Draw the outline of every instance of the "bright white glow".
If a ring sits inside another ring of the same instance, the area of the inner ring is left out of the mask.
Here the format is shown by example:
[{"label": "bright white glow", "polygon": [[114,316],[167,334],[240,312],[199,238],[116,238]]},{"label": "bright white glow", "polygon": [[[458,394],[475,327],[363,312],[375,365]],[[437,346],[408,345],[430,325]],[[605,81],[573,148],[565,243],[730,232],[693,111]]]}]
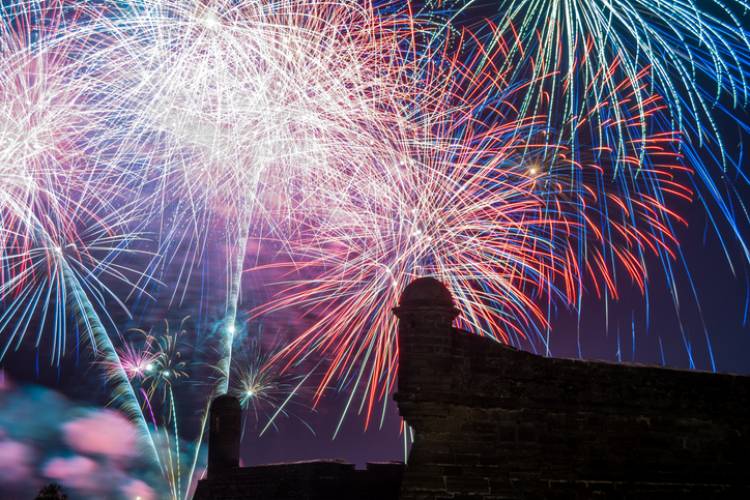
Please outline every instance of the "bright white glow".
[{"label": "bright white glow", "polygon": [[218,18],[214,12],[209,10],[204,16],[202,21],[205,26],[210,30],[214,30],[219,28],[221,24]]}]

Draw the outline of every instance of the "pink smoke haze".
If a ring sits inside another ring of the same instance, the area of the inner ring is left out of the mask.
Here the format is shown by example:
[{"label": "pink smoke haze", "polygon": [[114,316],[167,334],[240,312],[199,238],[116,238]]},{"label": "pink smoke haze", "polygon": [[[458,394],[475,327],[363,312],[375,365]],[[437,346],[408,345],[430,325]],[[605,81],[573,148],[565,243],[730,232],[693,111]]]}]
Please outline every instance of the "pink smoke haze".
[{"label": "pink smoke haze", "polygon": [[100,489],[101,485],[97,484],[97,473],[99,469],[98,465],[94,460],[81,456],[76,456],[69,458],[55,458],[49,461],[45,466],[43,472],[46,477],[60,483],[65,486],[79,490],[89,492]]},{"label": "pink smoke haze", "polygon": [[123,487],[122,491],[124,496],[129,499],[148,500],[156,500],[156,493],[145,483],[139,480],[132,480]]},{"label": "pink smoke haze", "polygon": [[32,470],[33,452],[29,447],[21,443],[14,441],[7,440],[5,441],[0,441],[0,482],[6,482],[10,483],[26,481],[32,475]]},{"label": "pink smoke haze", "polygon": [[64,439],[72,448],[81,453],[103,455],[118,460],[134,457],[137,453],[137,433],[135,428],[124,416],[117,412],[109,410],[105,410],[68,422],[63,427]]},{"label": "pink smoke haze", "polygon": [[9,377],[6,375],[4,370],[0,370],[0,392],[10,390],[13,386]]}]

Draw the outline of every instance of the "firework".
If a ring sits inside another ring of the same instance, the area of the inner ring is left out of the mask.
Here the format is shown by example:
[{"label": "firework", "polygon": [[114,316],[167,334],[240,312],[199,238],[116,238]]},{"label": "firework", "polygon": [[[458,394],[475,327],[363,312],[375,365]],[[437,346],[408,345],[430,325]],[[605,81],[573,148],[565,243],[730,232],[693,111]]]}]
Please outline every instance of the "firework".
[{"label": "firework", "polygon": [[190,377],[189,361],[184,354],[189,338],[186,322],[191,318],[185,317],[180,323],[176,331],[171,332],[169,322],[165,320],[163,331],[158,334],[135,328],[132,333],[140,335],[143,340],[137,344],[130,342],[124,344],[122,350],[118,353],[124,368],[128,374],[134,374],[129,378],[138,382],[145,392],[147,406],[151,407],[155,404],[154,397],[160,394],[161,404],[174,399],[173,392],[174,385]]},{"label": "firework", "polygon": [[117,350],[120,363],[132,384],[137,383],[141,383],[156,369],[157,355],[151,351],[150,338],[147,338],[143,345],[139,346],[133,343],[127,343],[121,348]]},{"label": "firework", "polygon": [[[102,171],[99,164],[89,157],[91,138],[104,129],[101,117],[88,99],[86,81],[76,80],[72,55],[79,49],[76,43],[55,38],[65,19],[64,13],[53,6],[48,10],[21,10],[16,16],[4,10],[1,47],[3,58],[0,67],[0,279],[0,303],[4,305],[0,320],[0,331],[4,334],[2,356],[11,348],[17,349],[31,336],[38,348],[46,331],[52,331],[51,363],[57,363],[65,352],[69,331],[82,332],[96,355],[112,366],[115,398],[126,413],[139,422],[143,437],[155,453],[153,443],[148,441],[144,420],[108,333],[113,321],[107,306],[125,306],[119,298],[122,291],[129,292],[138,280],[138,273],[118,260],[130,247],[140,237],[133,230],[140,211],[128,196],[127,188],[119,184],[119,174],[113,170]],[[5,15],[10,16],[14,30],[9,30]]]},{"label": "firework", "polygon": [[[550,145],[546,116],[520,117],[516,100],[524,100],[523,85],[507,83],[513,73],[496,74],[497,67],[486,62],[506,60],[506,48],[475,47],[471,31],[461,35],[455,52],[481,54],[459,63],[440,47],[441,59],[433,60],[428,51],[421,52],[420,63],[425,69],[415,83],[404,124],[380,160],[330,174],[319,194],[300,214],[301,235],[294,243],[294,262],[271,265],[294,269],[279,296],[256,310],[260,314],[289,306],[305,312],[311,325],[283,351],[289,366],[310,356],[321,356],[329,362],[316,397],[332,383],[351,384],[349,403],[360,393],[359,411],[365,411],[369,424],[376,401],[384,401],[393,386],[398,354],[392,309],[401,291],[413,278],[433,274],[448,284],[457,300],[463,327],[512,345],[539,344],[548,351],[548,309],[559,302],[574,307],[591,283],[598,293],[617,297],[618,270],[643,288],[646,272],[643,257],[651,252],[667,260],[674,257],[673,225],[682,221],[664,201],[691,197],[691,192],[681,184],[688,177],[678,155],[679,133],[650,131],[641,135],[642,125],[661,108],[658,98],[650,99],[645,108],[620,109],[622,119],[612,119],[592,143]],[[617,148],[624,129],[629,134],[628,149]],[[606,167],[615,160],[621,169],[613,177]]]},{"label": "firework", "polygon": [[[106,30],[114,34],[107,43],[97,36],[98,62],[87,60],[101,77],[99,92],[108,96],[107,105],[118,118],[122,145],[131,151],[115,156],[134,158],[133,148],[142,152],[138,165],[156,193],[154,211],[163,222],[161,253],[186,243],[188,247],[179,275],[188,281],[197,259],[206,258],[205,242],[220,240],[225,244],[226,292],[221,371],[229,376],[248,239],[274,237],[286,248],[295,237],[297,214],[304,201],[333,186],[328,183],[342,171],[362,170],[362,165],[394,161],[394,151],[388,141],[393,128],[404,126],[404,116],[392,114],[405,90],[402,76],[420,68],[387,62],[410,29],[406,20],[376,18],[372,10],[359,7],[354,1],[331,4],[306,1],[282,1],[270,4],[254,2],[217,2],[208,7],[201,3],[160,1],[146,4],[110,19]],[[216,392],[225,392],[230,382],[226,378],[218,383]]]},{"label": "firework", "polygon": [[[695,183],[698,196],[706,207],[725,218],[746,258],[750,257],[741,229],[747,218],[735,213],[732,207],[743,203],[735,184],[747,182],[740,163],[741,149],[730,148],[737,139],[724,137],[733,123],[745,130],[744,111],[734,115],[734,111],[747,109],[750,44],[747,28],[747,3],[743,0],[713,0],[706,2],[627,0],[600,2],[569,0],[500,0],[496,2],[498,15],[477,34],[490,46],[497,44],[509,47],[507,60],[499,64],[497,71],[511,70],[519,77],[534,80],[519,105],[522,115],[549,112],[548,128],[554,142],[586,143],[589,138],[579,136],[584,119],[596,125],[598,134],[609,132],[618,140],[610,142],[613,148],[628,149],[630,139],[627,133],[610,130],[610,120],[624,120],[620,110],[636,106],[643,115],[654,92],[662,97],[664,109],[660,113],[661,129],[680,130],[684,139],[682,146],[696,172]],[[460,16],[480,3],[472,0],[444,2],[454,8],[449,16]],[[602,166],[615,171],[618,167],[618,157],[613,156],[614,163]],[[716,232],[724,245],[724,234],[716,228]],[[648,124],[642,121],[643,136]]]},{"label": "firework", "polygon": [[[164,327],[162,331],[135,329],[130,332],[142,338],[138,343],[130,342],[125,344],[120,354],[124,366],[136,366],[136,376],[131,378],[131,387],[138,393],[142,411],[150,417],[152,426],[149,430],[151,438],[154,442],[163,442],[164,446],[159,447],[160,464],[162,474],[169,486],[171,497],[176,499],[187,493],[183,488],[183,468],[186,462],[182,461],[183,451],[181,447],[178,404],[175,392],[177,385],[188,380],[191,374],[191,364],[186,353],[193,347],[189,344],[191,336],[187,327],[190,317],[185,317],[180,322],[176,330],[171,331],[169,320],[164,320]],[[190,478],[185,485],[187,489],[191,483]]]},{"label": "firework", "polygon": [[[573,0],[555,1],[502,1],[496,2],[503,17],[497,28],[499,33],[511,29],[525,45],[514,50],[527,52],[523,57],[535,60],[537,74],[555,71],[560,77],[549,82],[549,88],[559,84],[566,94],[566,107],[572,115],[577,113],[576,95],[591,85],[603,72],[626,77],[622,84],[639,87],[639,74],[646,69],[676,120],[678,130],[692,130],[702,138],[706,130],[700,126],[694,129],[687,121],[703,116],[708,122],[708,133],[719,134],[713,119],[713,109],[723,93],[727,93],[734,107],[747,104],[748,91],[746,75],[747,56],[750,46],[744,17],[748,6],[743,0],[713,0],[702,5],[669,1],[656,4],[643,0],[620,0],[606,4]],[[470,8],[474,0],[451,2],[460,10]],[[607,86],[611,89],[619,80],[615,76]]]},{"label": "firework", "polygon": [[[378,161],[393,161],[393,153],[382,140],[403,118],[390,119],[402,91],[398,75],[410,69],[384,63],[403,37],[392,36],[387,22],[383,24],[355,3],[282,2],[266,7],[255,2],[219,3],[208,8],[197,2],[148,2],[100,15],[87,11],[86,22],[68,27],[70,39],[77,40],[75,64],[69,67],[67,83],[102,113],[99,122],[107,124],[105,138],[95,129],[83,134],[86,151],[95,153],[97,171],[86,179],[97,179],[96,193],[112,179],[111,191],[133,197],[144,227],[156,228],[159,262],[169,262],[171,253],[186,243],[188,247],[174,290],[187,283],[197,260],[206,257],[204,244],[216,235],[226,244],[226,311],[220,341],[222,356],[216,367],[223,376],[216,385],[215,393],[229,389],[245,250],[250,233],[284,235],[282,246],[295,235],[296,207],[320,189],[328,189],[338,171]],[[153,412],[151,390],[160,386],[162,405],[176,411],[170,383],[172,370],[161,367],[161,357],[152,343],[146,356],[157,355],[154,372],[139,376],[120,368],[115,357],[108,361],[127,393],[145,390],[139,406],[155,424],[165,421]],[[166,457],[160,463],[173,486],[180,478]],[[283,412],[287,402],[279,401],[276,409]],[[134,353],[121,352],[126,361]],[[177,417],[170,418],[177,433]]]},{"label": "firework", "polygon": [[[277,340],[272,346],[264,346],[262,335],[257,335],[245,342],[233,362],[230,392],[236,396],[244,409],[249,410],[244,417],[252,416],[261,436],[270,428],[278,429],[276,421],[279,416],[288,418],[294,415],[291,408],[296,405],[308,409],[306,403],[309,398],[306,384],[311,372],[304,375],[296,375],[282,369],[279,363],[273,363],[283,346]],[[296,418],[305,426],[312,430],[302,418]]]}]

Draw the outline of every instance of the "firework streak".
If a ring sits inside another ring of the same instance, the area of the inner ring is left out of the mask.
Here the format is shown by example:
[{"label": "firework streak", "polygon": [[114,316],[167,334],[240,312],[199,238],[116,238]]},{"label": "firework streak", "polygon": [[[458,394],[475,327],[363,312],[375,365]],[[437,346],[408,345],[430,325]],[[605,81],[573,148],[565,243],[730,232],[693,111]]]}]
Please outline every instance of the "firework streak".
[{"label": "firework streak", "polygon": [[[304,305],[312,324],[287,348],[291,364],[306,356],[322,354],[332,360],[317,395],[335,379],[355,382],[365,388],[360,405],[370,415],[376,401],[382,401],[392,388],[397,352],[392,311],[401,290],[415,277],[433,274],[449,284],[463,313],[464,327],[516,345],[523,340],[546,342],[548,302],[555,301],[576,305],[589,281],[597,294],[617,297],[617,269],[643,289],[645,277],[644,257],[648,252],[669,260],[674,254],[673,225],[682,221],[667,205],[670,199],[691,199],[692,192],[674,179],[687,178],[690,170],[680,164],[679,133],[653,131],[652,118],[663,106],[656,95],[642,108],[634,104],[616,109],[622,119],[613,118],[590,133],[582,119],[579,131],[595,138],[587,144],[550,143],[547,116],[519,117],[517,102],[525,97],[526,85],[510,84],[497,65],[509,56],[508,45],[497,44],[492,52],[478,43],[470,31],[444,43],[455,48],[434,58],[431,47],[415,46],[405,52],[421,54],[417,59],[398,62],[400,68],[419,63],[410,93],[398,96],[400,123],[387,127],[385,135],[373,137],[383,157],[342,170],[338,169],[318,182],[319,192],[300,213],[300,235],[294,242],[294,260],[288,264],[301,278],[258,309],[258,315],[277,308]],[[617,145],[626,132],[626,148]],[[628,102],[626,94],[618,102]]]},{"label": "firework streak", "polygon": [[[733,123],[747,131],[743,118],[748,102],[748,65],[750,61],[750,38],[747,27],[748,2],[744,0],[675,1],[623,0],[600,2],[581,0],[496,0],[493,21],[485,24],[477,34],[488,48],[498,44],[509,46],[509,57],[497,65],[500,72],[534,76],[534,82],[519,103],[520,115],[525,116],[543,111],[548,115],[548,128],[556,140],[569,140],[574,148],[586,145],[586,138],[578,136],[582,120],[593,121],[599,133],[609,127],[610,119],[621,120],[620,108],[635,106],[643,113],[654,92],[662,96],[664,108],[658,119],[661,127],[681,130],[685,141],[682,147],[693,159],[695,192],[706,208],[727,222],[746,259],[750,256],[742,231],[748,221],[744,203],[735,183],[747,183],[747,174],[742,167],[742,150],[734,148],[736,134],[725,138]],[[480,2],[473,0],[426,1],[429,6],[447,8],[449,17],[459,16]],[[614,133],[613,147],[627,148],[628,133]],[[718,226],[724,222],[711,219],[718,237],[724,237]],[[730,266],[731,259],[722,240]],[[738,117],[733,110],[741,110]]]}]

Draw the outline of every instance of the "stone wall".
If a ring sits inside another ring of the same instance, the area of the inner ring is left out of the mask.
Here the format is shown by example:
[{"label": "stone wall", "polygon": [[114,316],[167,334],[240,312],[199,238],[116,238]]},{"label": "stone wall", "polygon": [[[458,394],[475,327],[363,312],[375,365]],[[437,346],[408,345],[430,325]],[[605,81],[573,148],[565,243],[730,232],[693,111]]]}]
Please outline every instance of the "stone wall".
[{"label": "stone wall", "polygon": [[750,378],[648,367],[546,358],[519,351],[452,328],[451,324],[457,313],[449,293],[436,280],[420,279],[405,289],[398,309],[400,361],[397,400],[401,414],[414,429],[415,439],[401,490],[401,500],[453,499],[612,498],[634,499],[695,498],[750,498]]},{"label": "stone wall", "polygon": [[193,500],[397,500],[404,469],[404,463],[368,463],[365,470],[356,469],[354,465],[338,460],[324,460],[276,464],[247,467],[240,467],[241,407],[237,398],[223,394],[212,401],[209,414],[208,467],[207,476],[198,482]]},{"label": "stone wall", "polygon": [[199,482],[195,495],[193,500],[397,500],[404,466],[400,463],[377,463],[367,464],[367,470],[358,470],[351,464],[336,460],[289,463],[255,466],[223,471]]}]

